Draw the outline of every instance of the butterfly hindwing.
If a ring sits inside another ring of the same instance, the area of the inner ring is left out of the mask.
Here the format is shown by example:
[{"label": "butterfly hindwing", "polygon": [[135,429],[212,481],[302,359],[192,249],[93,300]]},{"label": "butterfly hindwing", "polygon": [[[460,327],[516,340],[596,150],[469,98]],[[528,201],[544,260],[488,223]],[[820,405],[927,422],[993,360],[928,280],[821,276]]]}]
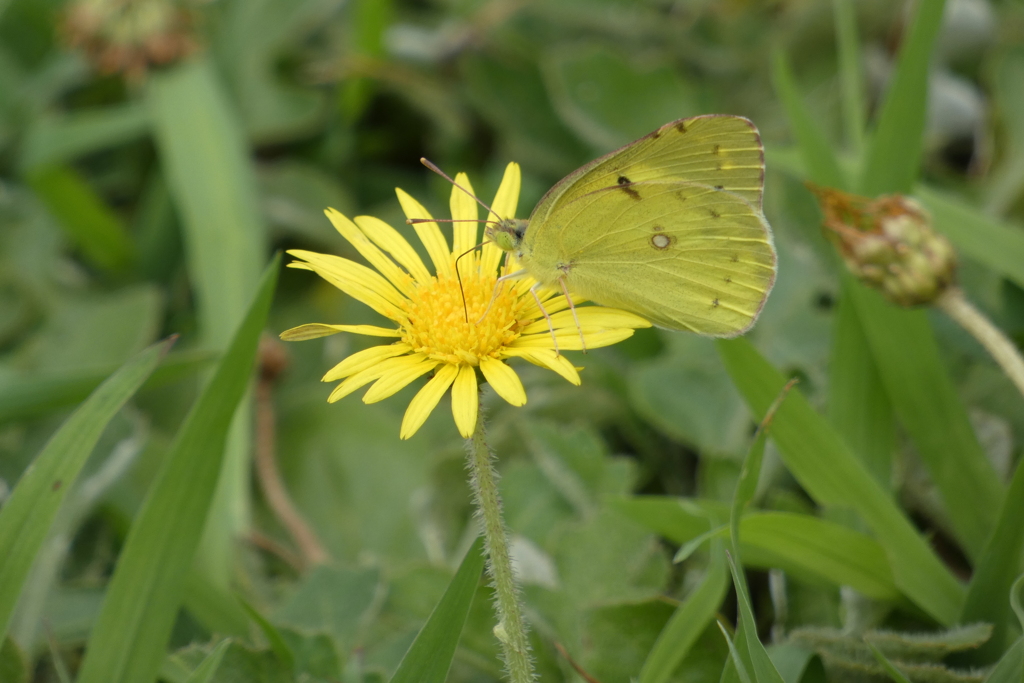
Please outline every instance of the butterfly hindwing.
[{"label": "butterfly hindwing", "polygon": [[666,181],[645,181],[593,191],[571,202],[558,201],[526,255],[537,272],[562,273],[570,290],[596,302],[633,311],[660,326],[715,336],[734,336],[747,330],[756,318],[775,279],[776,258],[768,226],[760,210],[742,196],[703,184]]}]

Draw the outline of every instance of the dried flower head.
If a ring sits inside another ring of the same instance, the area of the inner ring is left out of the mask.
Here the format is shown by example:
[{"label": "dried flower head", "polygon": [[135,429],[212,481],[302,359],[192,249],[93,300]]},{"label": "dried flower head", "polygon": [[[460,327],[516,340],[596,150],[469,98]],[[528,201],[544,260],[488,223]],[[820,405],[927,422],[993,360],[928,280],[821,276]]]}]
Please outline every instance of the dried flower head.
[{"label": "dried flower head", "polygon": [[67,9],[63,29],[70,46],[81,48],[101,73],[122,73],[137,81],[151,66],[167,64],[179,60],[195,51],[196,45],[192,35],[192,16],[182,4],[175,0],[74,0]]},{"label": "dried flower head", "polygon": [[830,188],[811,187],[819,199],[824,216],[824,225],[830,233],[850,271],[867,284],[879,290],[892,302],[902,306],[912,306],[931,303],[955,282],[956,254],[947,239],[932,229],[930,216],[916,201],[901,195],[886,195],[873,200]]}]

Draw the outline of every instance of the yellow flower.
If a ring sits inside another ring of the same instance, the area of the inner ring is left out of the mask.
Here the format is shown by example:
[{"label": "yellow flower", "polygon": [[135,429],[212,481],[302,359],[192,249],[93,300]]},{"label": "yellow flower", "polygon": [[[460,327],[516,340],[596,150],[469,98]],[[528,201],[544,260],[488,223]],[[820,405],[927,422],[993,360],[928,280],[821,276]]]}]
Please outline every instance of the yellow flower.
[{"label": "yellow flower", "polygon": [[[393,228],[377,218],[362,215],[350,220],[331,208],[325,212],[332,224],[377,271],[348,259],[300,250],[287,252],[299,259],[288,266],[310,270],[395,323],[395,328],[361,325],[306,324],[281,333],[284,340],[305,340],[343,332],[398,339],[391,344],[371,347],[347,357],[324,376],[323,381],[342,380],[327,399],[332,403],[372,382],[362,401],[371,404],[393,395],[424,374],[434,373],[410,403],[401,425],[400,438],[409,439],[421,426],[451,386],[453,415],[459,432],[468,439],[475,430],[479,406],[477,370],[498,395],[516,407],[526,403],[525,390],[517,374],[505,361],[517,357],[554,371],[578,386],[581,380],[574,366],[558,350],[582,349],[581,334],[588,349],[614,344],[631,336],[634,328],[650,327],[648,320],[624,311],[594,305],[577,308],[578,328],[564,294],[541,288],[537,293],[551,320],[550,327],[530,290],[536,281],[527,277],[496,284],[499,273],[515,272],[514,263],[501,264],[503,252],[490,243],[458,260],[461,285],[455,270],[455,258],[478,244],[478,205],[465,192],[453,187],[450,202],[455,242],[452,248],[435,222],[413,224],[435,268],[432,275],[411,245]],[[515,216],[520,187],[519,165],[508,165],[487,220]],[[398,198],[408,218],[433,218],[414,198],[397,188]],[[460,172],[455,181],[472,192],[468,178]],[[574,305],[583,301],[573,296]]]}]

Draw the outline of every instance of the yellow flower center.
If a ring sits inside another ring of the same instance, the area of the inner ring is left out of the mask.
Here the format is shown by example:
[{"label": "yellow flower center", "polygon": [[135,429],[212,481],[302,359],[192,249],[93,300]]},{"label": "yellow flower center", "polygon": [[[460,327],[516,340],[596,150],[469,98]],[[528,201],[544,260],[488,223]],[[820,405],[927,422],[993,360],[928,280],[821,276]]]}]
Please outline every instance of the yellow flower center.
[{"label": "yellow flower center", "polygon": [[495,292],[496,275],[481,275],[477,268],[462,264],[462,285],[455,276],[436,276],[429,283],[418,285],[409,296],[407,311],[409,323],[402,327],[403,340],[419,352],[448,363],[478,365],[481,357],[487,356],[496,357],[498,352],[517,338],[522,327],[517,318],[526,300],[516,295],[514,288],[505,283]]}]

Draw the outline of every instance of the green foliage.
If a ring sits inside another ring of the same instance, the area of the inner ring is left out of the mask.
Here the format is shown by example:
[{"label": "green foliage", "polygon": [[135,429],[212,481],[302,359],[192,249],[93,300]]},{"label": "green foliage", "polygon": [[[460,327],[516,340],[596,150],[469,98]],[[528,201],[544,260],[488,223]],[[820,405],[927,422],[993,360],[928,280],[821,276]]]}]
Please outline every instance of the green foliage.
[{"label": "green foliage", "polygon": [[[990,0],[707,2],[608,0],[420,2],[312,0],[188,1],[189,58],[129,75],[103,73],[87,60],[95,44],[70,45],[69,1],[0,0],[0,624],[0,682],[31,683],[61,680],[306,683],[429,680],[482,683],[502,679],[491,591],[481,577],[461,441],[443,403],[413,440],[398,442],[399,423],[416,386],[374,406],[350,397],[329,406],[320,376],[368,341],[350,334],[257,350],[258,336],[309,322],[379,324],[376,314],[301,270],[259,277],[273,249],[303,248],[360,260],[321,212],[375,215],[410,236],[393,191],[401,186],[439,217],[447,214],[451,187],[419,166],[423,155],[448,172],[467,171],[481,197],[491,196],[509,160],[523,168],[520,218],[566,172],[675,118],[713,112],[748,115],[759,127],[767,151],[765,210],[779,250],[779,278],[757,326],[744,340],[713,340],[646,329],[618,346],[568,356],[581,370],[582,388],[525,363],[513,364],[528,392],[527,406],[511,408],[485,387],[482,397],[540,680],[663,683],[807,683],[892,680],[1021,683],[1024,667],[1021,632],[1024,400],[980,347],[932,311],[897,309],[844,273],[804,182],[864,193],[912,192],[960,256],[958,284],[1019,346],[1024,339],[1024,61],[1020,4]],[[313,562],[252,464],[269,443],[283,488],[328,558]],[[800,380],[758,437],[753,431],[792,376]],[[173,353],[156,340],[179,334]],[[265,370],[253,381],[253,356]]]}]

